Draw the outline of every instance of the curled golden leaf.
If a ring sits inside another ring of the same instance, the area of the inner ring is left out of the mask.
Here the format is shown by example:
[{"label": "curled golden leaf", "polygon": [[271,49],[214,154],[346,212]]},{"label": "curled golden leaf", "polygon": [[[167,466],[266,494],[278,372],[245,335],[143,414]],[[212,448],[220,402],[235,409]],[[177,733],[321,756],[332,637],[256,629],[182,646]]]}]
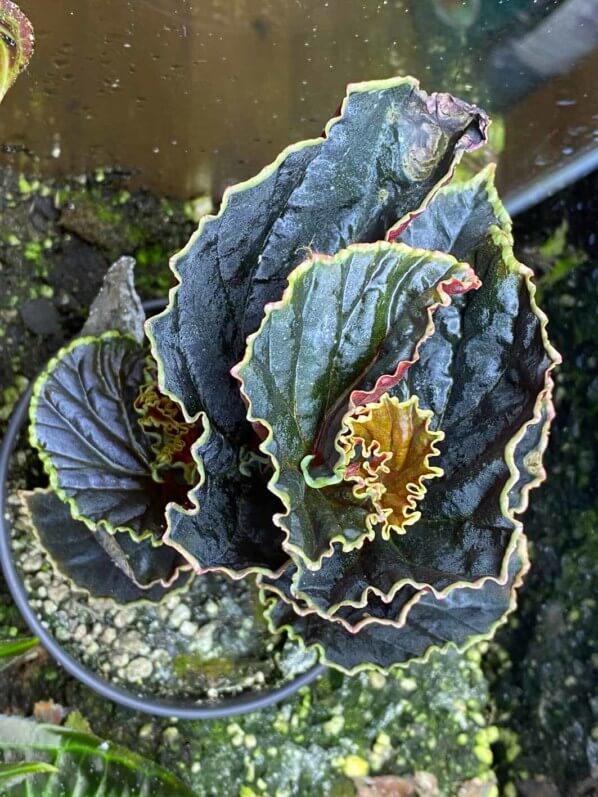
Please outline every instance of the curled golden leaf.
[{"label": "curled golden leaf", "polygon": [[430,459],[439,454],[436,444],[443,439],[444,433],[429,429],[433,413],[420,409],[417,395],[403,402],[385,393],[379,401],[355,409],[345,417],[343,433],[338,440],[348,459],[343,479],[355,482],[353,492],[358,499],[369,498],[374,509],[368,520],[369,526],[380,525],[383,537],[389,538],[391,532],[405,533],[407,526],[416,522],[420,516],[416,506],[426,493],[425,481],[443,475],[442,469],[430,464]]},{"label": "curled golden leaf", "polygon": [[154,366],[151,362],[146,369],[144,383],[141,387],[134,403],[135,408],[139,415],[138,421],[144,432],[153,439],[152,448],[155,457],[154,467],[158,472],[177,466],[182,468],[185,482],[191,486],[197,479],[196,465],[191,453],[191,447],[200,435],[200,424],[186,422],[178,405],[159,390]]}]

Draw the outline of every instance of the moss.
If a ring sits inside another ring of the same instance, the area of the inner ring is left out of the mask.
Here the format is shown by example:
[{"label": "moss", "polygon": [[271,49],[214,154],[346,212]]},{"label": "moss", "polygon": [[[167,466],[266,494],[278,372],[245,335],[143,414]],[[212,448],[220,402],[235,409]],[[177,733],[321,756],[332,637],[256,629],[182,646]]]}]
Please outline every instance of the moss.
[{"label": "moss", "polygon": [[104,223],[112,225],[116,227],[122,224],[123,222],[122,214],[119,212],[98,202],[95,208],[95,213],[98,220]]},{"label": "moss", "polygon": [[37,263],[41,260],[42,254],[42,244],[37,241],[30,241],[25,244],[23,251],[23,254],[26,259],[32,262]]},{"label": "moss", "polygon": [[592,176],[521,220],[523,237],[542,244],[542,256],[547,259],[548,277],[543,280],[543,305],[551,320],[551,337],[565,360],[557,374],[556,417],[547,458],[548,481],[526,515],[526,528],[532,542],[532,568],[522,591],[520,612],[492,645],[486,668],[496,700],[499,737],[494,744],[495,764],[501,783],[515,785],[526,778],[543,778],[556,793],[577,794],[578,784],[590,776],[596,761],[596,746],[591,734],[597,719],[598,702],[593,657],[598,656],[598,629],[595,600],[598,589],[598,506],[595,483],[598,466],[598,362],[595,343],[596,309],[598,298],[598,265],[594,237],[595,209],[585,196],[595,196],[598,176]]},{"label": "moss", "polygon": [[357,755],[350,755],[342,760],[341,767],[343,774],[350,778],[366,777],[369,773],[369,762]]},{"label": "moss", "polygon": [[199,654],[178,654],[174,660],[174,670],[178,677],[189,679],[196,677],[202,677],[208,680],[217,680],[221,675],[229,674],[235,670],[235,664],[229,659],[223,659],[207,660]]},{"label": "moss", "polygon": [[[124,254],[137,255],[141,262],[137,269],[138,284],[143,296],[165,296],[171,283],[168,257],[184,245],[195,226],[187,216],[182,202],[155,197],[143,191],[130,191],[127,178],[107,170],[62,182],[50,179],[43,181],[5,168],[0,170],[0,260],[3,265],[3,288],[0,294],[0,398],[0,433],[14,405],[15,397],[11,389],[18,379],[31,379],[62,342],[76,333],[111,261]],[[41,337],[28,327],[19,310],[24,301],[41,298],[52,301],[60,323],[55,333]]]},{"label": "moss", "polygon": [[2,400],[0,406],[0,420],[6,421],[10,416],[17,402],[22,394],[26,389],[28,385],[28,380],[22,376],[17,376],[13,384],[5,388],[2,392]]},{"label": "moss", "polygon": [[19,174],[18,179],[18,189],[21,194],[26,196],[30,194],[39,188],[39,182],[36,180],[30,182],[25,176],[24,174]]},{"label": "moss", "polygon": [[[487,772],[487,752],[493,732],[482,738],[475,720],[486,704],[485,685],[478,666],[451,654],[436,657],[427,665],[414,665],[403,678],[390,674],[384,689],[372,684],[365,673],[352,680],[330,672],[314,688],[305,690],[278,708],[239,717],[234,722],[180,723],[179,728],[193,759],[202,761],[201,770],[190,780],[196,795],[236,795],[247,782],[247,767],[233,751],[243,746],[255,772],[254,789],[261,778],[266,787],[262,792],[271,795],[279,792],[294,797],[319,797],[323,794],[354,794],[351,777],[371,771],[409,774],[421,770],[431,771],[438,777],[443,794],[456,794],[459,784]],[[405,677],[416,681],[418,688],[408,693],[400,686]],[[474,751],[482,746],[486,752],[483,762]],[[455,712],[453,707],[462,697],[461,708]]]}]

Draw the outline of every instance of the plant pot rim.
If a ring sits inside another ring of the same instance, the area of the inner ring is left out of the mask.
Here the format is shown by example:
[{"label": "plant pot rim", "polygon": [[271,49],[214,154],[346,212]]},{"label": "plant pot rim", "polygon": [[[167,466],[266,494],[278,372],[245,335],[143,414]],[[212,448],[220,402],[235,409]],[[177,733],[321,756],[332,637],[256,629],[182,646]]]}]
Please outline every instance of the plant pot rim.
[{"label": "plant pot rim", "polygon": [[[12,551],[10,523],[7,519],[8,479],[11,458],[21,431],[27,421],[28,409],[32,388],[28,387],[15,407],[0,447],[0,559],[5,579],[13,599],[29,628],[55,660],[71,675],[102,696],[127,708],[162,717],[176,717],[180,719],[212,719],[225,718],[265,708],[283,700],[293,694],[303,686],[311,683],[327,669],[318,663],[297,677],[279,687],[201,703],[188,700],[164,699],[141,695],[114,685],[94,672],[64,650],[48,630],[29,604],[29,599],[23,583],[17,571]],[[144,303],[144,308],[147,312],[164,307],[164,302],[156,300]]]}]

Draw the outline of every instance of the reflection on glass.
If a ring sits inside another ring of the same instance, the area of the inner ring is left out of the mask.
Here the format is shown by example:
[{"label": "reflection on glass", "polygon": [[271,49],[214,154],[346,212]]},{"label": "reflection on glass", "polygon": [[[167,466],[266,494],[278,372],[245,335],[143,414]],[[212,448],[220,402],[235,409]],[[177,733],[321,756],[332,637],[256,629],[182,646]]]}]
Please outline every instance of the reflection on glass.
[{"label": "reflection on glass", "polygon": [[598,136],[593,79],[598,67],[598,5],[596,0],[205,0],[78,0],[22,0],[21,6],[34,22],[39,46],[29,73],[6,101],[0,123],[3,160],[43,172],[79,173],[100,166],[117,166],[134,172],[139,182],[161,192],[190,196],[209,191],[218,196],[227,184],[249,176],[274,157],[288,141],[317,135],[337,104],[347,82],[409,73],[418,76],[426,90],[445,90],[485,106],[502,125],[505,138],[499,173],[503,189],[513,195],[567,163],[592,165]]}]

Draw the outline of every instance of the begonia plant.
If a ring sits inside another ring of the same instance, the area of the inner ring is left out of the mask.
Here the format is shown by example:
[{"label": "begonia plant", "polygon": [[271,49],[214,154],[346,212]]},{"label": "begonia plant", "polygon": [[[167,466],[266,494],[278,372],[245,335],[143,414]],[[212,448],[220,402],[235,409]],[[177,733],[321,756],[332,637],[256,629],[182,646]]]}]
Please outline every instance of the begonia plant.
[{"label": "begonia plant", "polygon": [[515,593],[529,565],[521,518],[531,489],[544,479],[542,459],[553,414],[551,373],[559,358],[546,336],[546,318],[536,303],[532,272],[514,256],[511,222],[496,193],[493,166],[464,181],[454,177],[461,156],[485,143],[488,119],[480,109],[445,94],[426,94],[411,77],[350,85],[340,110],[319,137],[288,147],[256,177],[226,190],[218,215],[205,217],[187,246],[171,263],[177,281],[165,311],[147,322],[145,339],[116,329],[80,337],[57,354],[36,382],[31,407],[31,441],[39,451],[51,484],[25,496],[32,523],[55,564],[81,587],[124,603],[142,596],[156,601],[183,580],[209,572],[256,579],[272,631],[283,630],[318,651],[321,661],[347,672],[398,665],[426,657],[433,648],[464,647],[492,634],[514,605]]}]

